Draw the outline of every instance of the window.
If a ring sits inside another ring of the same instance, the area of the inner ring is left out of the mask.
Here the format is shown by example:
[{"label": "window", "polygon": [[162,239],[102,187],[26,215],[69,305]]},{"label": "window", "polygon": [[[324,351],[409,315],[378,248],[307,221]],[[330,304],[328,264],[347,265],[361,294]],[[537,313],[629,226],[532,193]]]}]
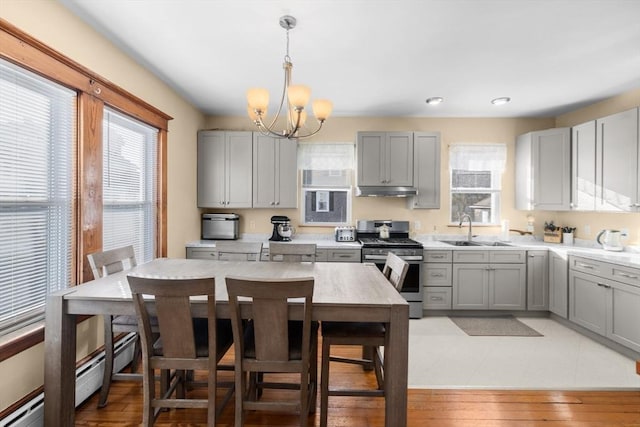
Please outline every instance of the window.
[{"label": "window", "polygon": [[158,130],[108,108],[104,112],[103,129],[103,246],[105,250],[133,244],[138,262],[152,261],[155,253],[156,161]]},{"label": "window", "polygon": [[450,146],[449,156],[450,160],[450,186],[451,192],[450,219],[451,223],[458,223],[462,214],[469,214],[474,224],[487,224],[496,225],[500,223],[500,209],[501,179],[506,159],[506,146],[502,144],[456,144]]},{"label": "window", "polygon": [[46,298],[49,293],[66,288],[72,284],[74,235],[73,226],[73,184],[75,153],[76,93],[8,62],[0,59],[0,328],[1,335],[43,318]]},{"label": "window", "polygon": [[301,223],[305,225],[344,225],[349,223],[351,219],[352,187],[352,179],[354,163],[354,144],[329,144],[309,143],[299,145],[298,152],[298,167],[302,172],[302,196]]}]

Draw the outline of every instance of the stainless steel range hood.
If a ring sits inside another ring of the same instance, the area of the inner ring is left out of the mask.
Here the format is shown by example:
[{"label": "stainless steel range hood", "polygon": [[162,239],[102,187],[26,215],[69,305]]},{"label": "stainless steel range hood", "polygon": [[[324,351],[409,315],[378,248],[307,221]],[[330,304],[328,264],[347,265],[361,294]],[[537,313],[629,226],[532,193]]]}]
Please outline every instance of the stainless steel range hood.
[{"label": "stainless steel range hood", "polygon": [[414,187],[394,186],[361,186],[356,189],[356,196],[363,197],[407,197],[414,196],[418,194],[418,189]]}]

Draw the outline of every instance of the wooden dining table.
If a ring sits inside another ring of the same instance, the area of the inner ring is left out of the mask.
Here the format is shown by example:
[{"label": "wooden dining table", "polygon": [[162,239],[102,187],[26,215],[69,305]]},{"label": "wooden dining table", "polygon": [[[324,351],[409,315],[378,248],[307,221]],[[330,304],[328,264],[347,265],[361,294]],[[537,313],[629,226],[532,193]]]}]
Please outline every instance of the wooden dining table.
[{"label": "wooden dining table", "polygon": [[[228,276],[267,278],[313,277],[315,282],[313,298],[313,320],[322,321],[381,322],[387,324],[384,358],[386,404],[385,408],[385,427],[401,427],[407,425],[407,389],[409,306],[373,263],[300,263],[244,262],[159,258],[131,269],[95,280],[53,294],[47,299],[45,333],[45,379],[44,426],[74,426],[75,408],[76,337],[76,317],[82,315],[136,315],[126,275],[165,279],[183,278],[215,277],[217,312],[218,318],[229,318],[228,298],[224,279]],[[193,309],[196,314],[207,316],[204,300],[192,299]],[[291,312],[294,317],[303,314],[293,301]]]}]

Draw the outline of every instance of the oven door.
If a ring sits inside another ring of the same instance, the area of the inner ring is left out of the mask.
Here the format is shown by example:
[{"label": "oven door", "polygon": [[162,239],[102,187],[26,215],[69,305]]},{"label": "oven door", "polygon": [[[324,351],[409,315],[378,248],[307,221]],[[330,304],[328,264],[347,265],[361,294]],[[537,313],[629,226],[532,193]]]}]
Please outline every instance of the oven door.
[{"label": "oven door", "polygon": [[[422,294],[421,279],[421,275],[422,257],[418,256],[407,256],[401,258],[409,263],[408,271],[401,292],[408,301],[417,300],[416,298],[411,298],[405,294]],[[379,270],[383,271],[386,259],[386,255],[365,255],[363,261],[364,262],[370,262],[375,263]]]}]

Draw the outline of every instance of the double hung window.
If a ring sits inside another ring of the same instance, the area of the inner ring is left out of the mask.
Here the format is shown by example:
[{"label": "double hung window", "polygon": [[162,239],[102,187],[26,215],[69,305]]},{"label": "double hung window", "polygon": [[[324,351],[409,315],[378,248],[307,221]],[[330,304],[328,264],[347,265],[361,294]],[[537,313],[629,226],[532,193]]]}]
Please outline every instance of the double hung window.
[{"label": "double hung window", "polygon": [[450,219],[451,223],[457,223],[463,214],[469,214],[474,224],[496,225],[500,223],[501,179],[506,160],[506,146],[502,144],[456,144],[450,146],[449,154],[450,184],[451,194],[450,201]]},{"label": "double hung window", "polygon": [[345,225],[351,221],[352,186],[352,180],[354,165],[355,149],[353,144],[331,144],[309,143],[299,145],[298,152],[298,167],[302,172],[302,195],[301,224],[310,225]]},{"label": "double hung window", "polygon": [[0,59],[0,335],[43,318],[46,297],[52,292],[66,288],[72,284],[74,235],[73,220],[76,108],[76,93],[62,86]]},{"label": "double hung window", "polygon": [[156,160],[158,133],[156,129],[105,107],[103,123],[103,248],[106,250],[133,244],[138,262],[152,261],[155,253],[156,183]]}]

